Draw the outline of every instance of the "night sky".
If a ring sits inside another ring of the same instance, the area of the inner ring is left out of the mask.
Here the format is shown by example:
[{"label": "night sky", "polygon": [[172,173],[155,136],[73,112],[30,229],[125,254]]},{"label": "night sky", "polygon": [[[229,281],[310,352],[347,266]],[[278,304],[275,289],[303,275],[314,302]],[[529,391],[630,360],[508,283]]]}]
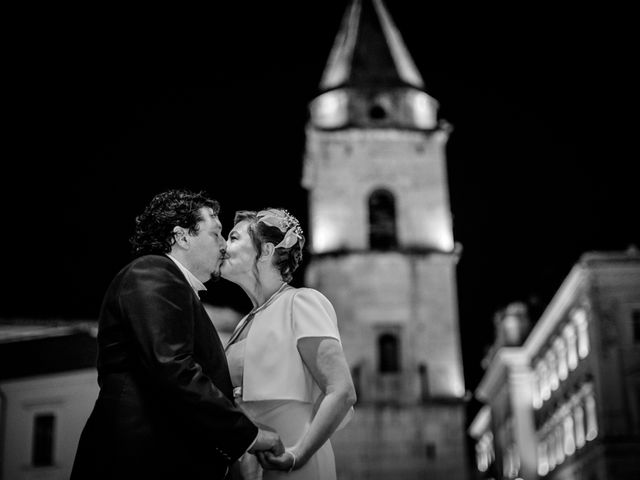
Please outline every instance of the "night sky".
[{"label": "night sky", "polygon": [[[3,253],[8,265],[0,308],[0,318],[96,319],[103,293],[114,274],[127,263],[134,218],[155,193],[174,186],[207,191],[221,202],[225,233],[230,229],[234,210],[285,206],[306,225],[307,196],[300,184],[307,106],[316,90],[346,4],[342,2],[286,1],[217,5],[210,11],[59,10],[25,12],[14,17],[8,56],[4,59],[6,132],[2,176]],[[632,243],[639,245],[637,150],[630,137],[637,132],[637,82],[633,75],[638,53],[632,41],[631,14],[612,6],[607,10],[542,6],[472,9],[413,1],[386,1],[387,6],[425,80],[427,92],[441,103],[440,115],[454,126],[447,153],[455,239],[464,247],[458,270],[459,305],[467,388],[475,388],[481,371],[479,362],[493,335],[493,311],[514,300],[528,301],[538,315],[583,251],[625,249]],[[210,288],[209,301],[245,309],[249,305],[237,288],[222,281]]]}]

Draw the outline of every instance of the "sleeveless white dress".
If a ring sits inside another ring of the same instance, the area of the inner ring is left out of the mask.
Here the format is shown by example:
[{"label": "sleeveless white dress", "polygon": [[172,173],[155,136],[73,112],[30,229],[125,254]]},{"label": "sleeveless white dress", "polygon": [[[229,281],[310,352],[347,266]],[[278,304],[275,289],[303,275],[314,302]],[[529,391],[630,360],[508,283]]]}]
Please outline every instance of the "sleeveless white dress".
[{"label": "sleeveless white dress", "polygon": [[[272,428],[279,434],[285,447],[294,447],[306,433],[313,418],[321,393],[310,372],[304,364],[297,350],[297,340],[306,337],[328,337],[340,340],[335,312],[329,301],[318,291],[306,288],[297,289],[285,285],[264,304],[255,309],[239,323],[226,348],[227,357],[236,402],[252,420]],[[262,470],[255,456],[245,453],[240,462],[244,477],[248,479],[277,480],[336,480],[335,459],[329,439],[309,460],[302,468],[289,472],[270,470]],[[242,328],[247,328],[246,338],[239,339]],[[339,428],[348,423],[352,410]]]}]

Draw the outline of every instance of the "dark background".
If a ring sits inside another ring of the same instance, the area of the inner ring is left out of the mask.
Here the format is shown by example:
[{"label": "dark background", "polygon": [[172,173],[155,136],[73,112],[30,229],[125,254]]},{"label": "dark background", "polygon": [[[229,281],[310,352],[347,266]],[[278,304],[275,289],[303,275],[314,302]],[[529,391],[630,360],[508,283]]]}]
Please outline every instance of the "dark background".
[{"label": "dark background", "polygon": [[[175,187],[206,190],[222,203],[222,220],[227,234],[235,210],[284,205],[306,225],[307,197],[300,184],[308,102],[313,98],[347,2],[284,1],[219,3],[208,11],[151,8],[144,10],[97,8],[34,10],[9,16],[9,43],[4,61],[6,134],[2,167],[2,235],[6,284],[0,302],[0,318],[95,319],[108,281],[127,261],[134,218],[156,192]],[[637,151],[631,140],[637,131],[637,43],[630,13],[613,4],[597,8],[585,4],[554,6],[538,2],[525,6],[468,7],[461,4],[387,0],[386,4],[424,78],[427,91],[441,103],[440,115],[455,127],[448,145],[448,166],[455,239],[464,247],[458,270],[460,317],[467,388],[474,389],[481,373],[480,360],[493,338],[492,313],[515,299],[530,302],[535,320],[583,251],[621,249],[639,243]],[[209,301],[245,309],[249,305],[239,290],[223,281],[209,290]]]}]

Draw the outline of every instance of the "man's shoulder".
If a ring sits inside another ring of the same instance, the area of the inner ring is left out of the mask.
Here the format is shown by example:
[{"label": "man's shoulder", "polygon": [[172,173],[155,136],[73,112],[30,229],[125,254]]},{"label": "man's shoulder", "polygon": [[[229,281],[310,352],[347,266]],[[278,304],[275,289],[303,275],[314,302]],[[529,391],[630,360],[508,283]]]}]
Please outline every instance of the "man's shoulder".
[{"label": "man's shoulder", "polygon": [[166,271],[166,270],[179,273],[179,269],[171,259],[165,255],[157,254],[151,254],[138,257],[132,260],[132,261],[122,268],[118,276],[120,277],[132,275],[137,275],[157,271]]},{"label": "man's shoulder", "polygon": [[114,279],[113,285],[128,286],[156,284],[161,285],[171,284],[177,287],[182,285],[190,288],[188,283],[179,268],[170,258],[165,255],[156,255],[152,254],[138,257],[134,259],[122,269]]},{"label": "man's shoulder", "polygon": [[136,258],[129,263],[127,267],[143,267],[148,266],[152,267],[159,266],[174,265],[174,263],[168,256],[161,254],[149,254],[147,255],[143,255]]}]

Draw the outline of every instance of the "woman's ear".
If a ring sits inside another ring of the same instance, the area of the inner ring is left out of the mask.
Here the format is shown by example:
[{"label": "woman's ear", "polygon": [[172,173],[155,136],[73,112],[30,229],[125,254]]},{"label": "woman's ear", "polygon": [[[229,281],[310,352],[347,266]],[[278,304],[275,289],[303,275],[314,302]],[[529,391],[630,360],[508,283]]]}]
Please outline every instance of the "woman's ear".
[{"label": "woman's ear", "polygon": [[273,258],[272,257],[275,251],[275,247],[273,243],[268,242],[264,242],[262,246],[262,250],[260,260]]}]

